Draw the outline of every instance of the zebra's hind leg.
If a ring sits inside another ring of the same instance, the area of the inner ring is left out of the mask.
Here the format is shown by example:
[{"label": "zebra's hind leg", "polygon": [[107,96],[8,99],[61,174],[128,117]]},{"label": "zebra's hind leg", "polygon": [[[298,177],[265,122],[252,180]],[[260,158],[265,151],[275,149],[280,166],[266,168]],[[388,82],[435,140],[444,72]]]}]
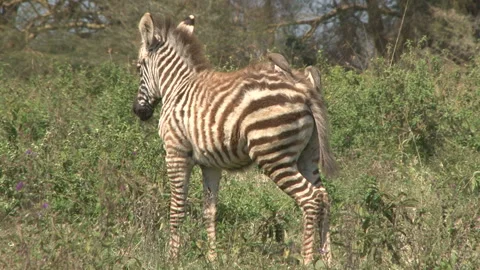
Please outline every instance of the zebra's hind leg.
[{"label": "zebra's hind leg", "polygon": [[221,171],[220,169],[204,167],[202,166],[203,185],[204,191],[204,201],[203,216],[208,238],[208,249],[207,259],[211,262],[216,260],[216,226],[215,222],[217,209],[218,192],[219,188],[219,184],[221,177]]},{"label": "zebra's hind leg", "polygon": [[191,172],[193,167],[193,163],[189,157],[169,154],[167,148],[166,164],[167,162],[167,173],[170,183],[170,190],[171,195],[170,200],[170,230],[169,253],[169,260],[176,260],[178,256],[180,245],[180,235],[179,228],[183,221],[185,216],[185,205],[188,192],[188,186]]},{"label": "zebra's hind leg", "polygon": [[319,197],[320,201],[319,210],[318,223],[320,235],[320,253],[321,257],[327,265],[331,265],[332,259],[330,244],[329,219],[330,205],[328,194],[321,181],[318,164],[319,162],[319,150],[316,132],[315,130],[309,142],[301,154],[297,162],[297,165],[301,174],[322,194]]},{"label": "zebra's hind leg", "polygon": [[[261,167],[264,171],[277,185],[281,189],[296,201],[297,204],[301,207],[303,214],[303,232],[302,255],[304,260],[304,264],[308,264],[312,262],[313,258],[313,251],[315,232],[322,203],[326,194],[321,188],[318,188],[311,184],[298,170],[295,157],[291,156],[286,158],[281,158],[283,153],[279,153],[278,157],[268,158],[274,162],[265,162],[260,161]],[[259,157],[259,161],[263,158]]]},{"label": "zebra's hind leg", "polygon": [[330,243],[330,218],[329,220],[330,212],[330,203],[328,194],[325,188],[322,186],[317,188],[321,190],[322,194],[323,193],[320,212],[319,215],[319,222],[318,222],[320,233],[321,242],[320,243],[320,252],[322,259],[326,262],[327,266],[330,266],[332,262],[332,255]]}]

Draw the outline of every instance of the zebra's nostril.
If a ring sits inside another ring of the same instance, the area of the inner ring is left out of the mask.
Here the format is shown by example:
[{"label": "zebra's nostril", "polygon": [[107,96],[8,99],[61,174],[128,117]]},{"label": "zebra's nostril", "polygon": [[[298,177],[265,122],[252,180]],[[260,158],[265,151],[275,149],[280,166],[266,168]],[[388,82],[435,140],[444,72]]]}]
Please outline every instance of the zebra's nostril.
[{"label": "zebra's nostril", "polygon": [[150,119],[153,114],[153,108],[149,106],[143,106],[141,105],[137,102],[135,102],[133,108],[133,112],[141,119],[139,120],[145,121],[149,119]]}]

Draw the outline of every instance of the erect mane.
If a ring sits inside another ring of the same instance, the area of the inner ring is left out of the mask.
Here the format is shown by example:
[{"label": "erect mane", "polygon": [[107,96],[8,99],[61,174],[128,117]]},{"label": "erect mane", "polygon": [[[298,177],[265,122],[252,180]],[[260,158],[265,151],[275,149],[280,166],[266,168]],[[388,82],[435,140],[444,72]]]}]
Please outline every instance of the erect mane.
[{"label": "erect mane", "polygon": [[210,65],[205,56],[203,45],[197,38],[194,34],[192,34],[177,28],[170,17],[152,15],[156,34],[158,34],[177,51],[177,53],[193,66],[197,72],[210,68]]}]

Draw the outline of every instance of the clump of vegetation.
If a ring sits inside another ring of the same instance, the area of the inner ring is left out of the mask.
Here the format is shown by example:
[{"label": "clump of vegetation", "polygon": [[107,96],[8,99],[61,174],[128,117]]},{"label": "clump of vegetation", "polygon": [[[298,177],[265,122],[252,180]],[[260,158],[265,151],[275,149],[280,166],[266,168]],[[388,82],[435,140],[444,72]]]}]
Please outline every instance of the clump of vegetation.
[{"label": "clump of vegetation", "polygon": [[425,268],[448,269],[458,268],[473,269],[480,259],[478,255],[479,227],[478,195],[480,191],[478,171],[480,158],[478,145],[480,138],[477,133],[480,122],[474,115],[474,111],[480,111],[480,81],[478,75],[478,60],[472,61],[466,68],[452,65],[444,59],[431,54],[427,51],[412,48],[394,65],[383,59],[377,59],[366,73],[359,74],[334,67],[325,67],[325,90],[331,118],[333,141],[343,165],[342,179],[332,182],[337,209],[332,212],[340,215],[333,223],[344,242],[339,243],[344,249],[345,266],[368,268],[376,267],[385,268]]}]

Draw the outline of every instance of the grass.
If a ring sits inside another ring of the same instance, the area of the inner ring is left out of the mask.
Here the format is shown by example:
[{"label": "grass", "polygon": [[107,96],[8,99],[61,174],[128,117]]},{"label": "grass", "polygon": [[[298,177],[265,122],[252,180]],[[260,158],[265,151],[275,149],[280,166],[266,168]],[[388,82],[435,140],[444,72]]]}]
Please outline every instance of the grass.
[{"label": "grass", "polygon": [[[202,224],[202,192],[200,171],[195,170],[191,181],[186,220],[182,228],[183,244],[180,261],[176,264],[167,262],[169,188],[163,158],[162,143],[157,134],[155,120],[140,124],[131,112],[131,104],[137,88],[137,80],[129,68],[109,63],[99,66],[72,66],[53,63],[45,74],[22,77],[10,73],[7,65],[0,69],[0,268],[11,269],[274,269],[300,269],[301,212],[289,198],[254,169],[234,174],[224,174],[221,184],[218,218],[218,263],[206,263],[206,233]],[[331,119],[333,146],[342,170],[337,179],[327,179],[326,184],[332,200],[331,223],[334,260],[333,269],[475,269],[480,263],[480,153],[479,120],[480,102],[480,64],[475,59],[466,67],[452,66],[427,53],[412,50],[391,68],[380,59],[364,74],[357,74],[335,67],[323,66],[325,93]]]}]

